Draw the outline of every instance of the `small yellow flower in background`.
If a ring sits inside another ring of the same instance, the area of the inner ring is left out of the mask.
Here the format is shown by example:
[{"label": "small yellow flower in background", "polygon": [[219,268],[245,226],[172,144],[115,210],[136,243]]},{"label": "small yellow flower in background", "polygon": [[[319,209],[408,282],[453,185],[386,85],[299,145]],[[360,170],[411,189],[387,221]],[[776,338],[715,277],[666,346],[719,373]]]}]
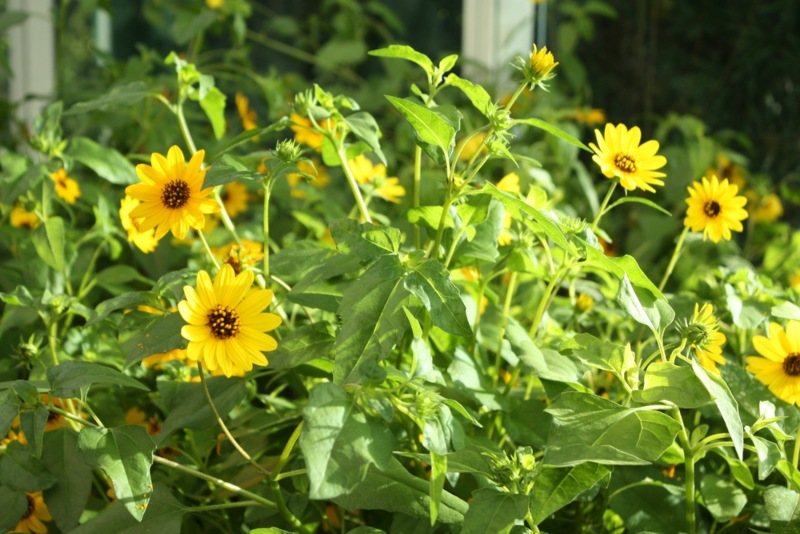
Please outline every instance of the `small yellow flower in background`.
[{"label": "small yellow flower in background", "polygon": [[199,230],[205,227],[205,215],[219,211],[219,206],[211,194],[214,188],[201,189],[207,171],[201,168],[206,151],[200,149],[187,163],[183,153],[178,146],[171,146],[166,157],[157,153],[152,154],[151,165],[139,164],[136,168],[137,174],[143,183],[131,185],[126,188],[126,194],[141,201],[140,205],[131,210],[130,217],[140,219],[139,230],[143,232],[156,227],[155,239],[160,239],[170,231],[177,239],[184,239],[190,227]]},{"label": "small yellow flower in background", "polygon": [[246,239],[241,239],[241,246],[232,242],[225,246],[212,249],[212,253],[221,261],[231,266],[238,275],[245,267],[254,265],[263,259],[263,247],[262,243]]},{"label": "small yellow flower in background", "polygon": [[275,339],[265,333],[276,328],[282,321],[277,315],[262,312],[272,301],[273,295],[271,291],[262,289],[252,289],[254,277],[252,271],[243,271],[237,275],[230,265],[224,263],[212,281],[208,273],[202,270],[197,274],[197,290],[190,285],[184,286],[185,299],[178,303],[178,310],[187,324],[180,330],[183,337],[188,340],[187,355],[190,360],[203,362],[205,367],[212,372],[220,368],[227,378],[239,370],[250,371],[254,364],[265,366],[268,362],[263,353],[278,348]]},{"label": "small yellow flower in background", "polygon": [[27,501],[27,508],[22,517],[12,532],[25,533],[46,534],[48,530],[44,523],[53,520],[43,499],[42,491],[38,491],[33,493],[25,493]]},{"label": "small yellow flower in background", "polygon": [[[495,186],[502,191],[514,194],[520,194],[520,187],[519,185],[520,179],[517,174],[512,172],[504,176]],[[509,231],[512,225],[512,216],[509,210],[505,210],[503,220],[503,228],[501,233],[498,237],[498,244],[502,246],[510,244],[514,238]]]},{"label": "small yellow flower in background", "polygon": [[772,193],[762,198],[757,208],[753,211],[752,216],[754,222],[773,222],[781,217],[784,212],[781,200],[776,194]]},{"label": "small yellow flower in background", "polygon": [[659,148],[659,143],[653,139],[640,145],[641,137],[641,132],[638,127],[634,127],[629,130],[623,123],[616,126],[609,123],[605,127],[605,131],[603,135],[599,130],[595,130],[596,137],[598,144],[588,143],[595,153],[592,158],[600,167],[602,173],[608,178],[619,178],[621,186],[631,191],[637,188],[651,192],[656,192],[652,185],[664,185],[663,181],[659,179],[667,175],[655,171],[667,164],[666,157],[656,154]]},{"label": "small yellow flower in background", "polygon": [[141,203],[140,201],[130,196],[125,196],[120,202],[119,216],[122,227],[127,232],[129,242],[131,242],[144,253],[149,253],[156,249],[158,242],[155,236],[155,229],[150,229],[144,232],[140,231],[139,226],[141,219],[131,219],[130,212]]},{"label": "small yellow flower in background", "polygon": [[205,0],[205,3],[208,8],[211,9],[215,10],[220,8],[224,5],[225,1],[226,0]]},{"label": "small yellow flower in background", "polygon": [[700,364],[707,370],[716,374],[721,374],[716,364],[725,365],[725,359],[722,355],[722,347],[726,341],[726,336],[719,331],[718,320],[713,314],[713,306],[707,302],[701,307],[696,303],[693,317],[687,328],[687,338],[690,343],[690,347],[694,350]]},{"label": "small yellow flower in background", "polygon": [[[62,414],[50,411],[45,426],[45,431],[51,431],[63,427],[65,418]],[[62,409],[66,408],[61,399],[57,398],[53,398],[53,406]],[[48,407],[50,403],[50,398],[49,394],[41,394],[40,396],[41,402]]]},{"label": "small yellow flower in background", "polygon": [[[21,431],[16,432],[10,429],[6,437],[0,440],[0,447],[4,448],[10,443],[14,441],[18,441],[22,444],[27,444],[27,440],[23,432]],[[0,455],[5,451],[0,448]]]},{"label": "small yellow flower in background", "polygon": [[55,172],[50,174],[51,179],[55,182],[55,191],[58,197],[59,197],[69,204],[74,204],[81,195],[80,187],[78,183],[67,175],[66,170],[62,168]]},{"label": "small yellow flower in background", "polygon": [[577,308],[584,312],[588,312],[593,308],[594,304],[594,299],[590,296],[586,294],[580,294],[576,300],[576,304]]},{"label": "small yellow flower in background", "polygon": [[455,148],[455,152],[459,155],[459,160],[464,161],[470,161],[476,153],[480,150],[481,153],[486,153],[489,149],[483,144],[486,137],[486,133],[481,132],[470,137],[462,139]]},{"label": "small yellow flower in background", "polygon": [[791,288],[794,289],[800,290],[800,272],[796,272],[789,276],[789,280],[788,281]]},{"label": "small yellow flower in background", "polygon": [[606,115],[603,109],[595,108],[587,110],[578,107],[569,117],[580,123],[590,126],[601,124],[606,122]]},{"label": "small yellow flower in background", "polygon": [[[330,177],[325,168],[317,160],[313,160],[313,164],[301,160],[296,163],[297,168],[301,171],[315,177],[311,183],[314,187],[323,188],[327,186],[330,182]],[[304,183],[307,179],[298,173],[291,173],[286,176],[287,181],[291,188],[291,196],[295,198],[307,198],[306,192],[299,188],[299,184]]]},{"label": "small yellow flower in background", "polygon": [[531,85],[540,85],[545,81],[553,77],[555,75],[551,72],[559,63],[555,61],[553,54],[544,45],[540,50],[534,43],[529,58],[529,69],[526,73],[526,77]]},{"label": "small yellow flower in background", "polygon": [[125,425],[135,425],[144,427],[149,435],[156,435],[160,433],[161,427],[159,423],[154,417],[150,417],[143,411],[136,407],[132,407],[125,413]]},{"label": "small yellow flower in background", "polygon": [[40,223],[38,216],[34,213],[27,211],[22,207],[18,205],[13,207],[10,214],[10,222],[13,227],[18,228],[23,228],[34,229],[38,227]]},{"label": "small yellow flower in background", "polygon": [[376,196],[393,203],[399,203],[406,193],[405,188],[399,184],[399,179],[395,177],[387,178],[387,170],[384,164],[374,164],[365,156],[361,154],[354,159],[349,161],[348,165],[356,181],[362,184],[371,184],[375,187],[374,192]]},{"label": "small yellow flower in background", "polygon": [[710,181],[704,176],[701,182],[695,182],[688,189],[690,197],[686,199],[688,207],[684,224],[694,232],[703,231],[704,239],[709,238],[716,244],[722,239],[730,240],[732,236],[731,230],[740,232],[744,229],[741,221],[747,218],[748,214],[744,207],[747,201],[744,196],[736,196],[738,191],[737,186],[729,184],[727,178],[721,182],[713,175]]},{"label": "small yellow flower in background", "polygon": [[251,130],[257,127],[256,118],[257,120],[257,113],[253,109],[249,107],[249,100],[247,96],[240,92],[237,92],[235,96],[235,101],[238,113],[242,122],[243,128],[245,130]]},{"label": "small yellow flower in background", "polygon": [[716,166],[711,166],[704,175],[709,176],[715,175],[721,180],[728,179],[729,183],[738,187],[740,191],[744,190],[746,184],[746,180],[744,172],[742,168],[732,162],[728,156],[720,153],[716,158]]},{"label": "small yellow flower in background", "polygon": [[232,182],[225,185],[221,197],[228,215],[232,218],[239,214],[247,210],[248,201],[250,196],[246,186],[239,182]]},{"label": "small yellow flower in background", "polygon": [[162,353],[153,354],[143,359],[141,363],[146,367],[158,370],[162,368],[165,363],[172,361],[185,361],[187,357],[186,353],[186,349],[182,349],[178,348]]},{"label": "small yellow flower in background", "polygon": [[746,369],[755,375],[757,379],[769,387],[770,391],[777,397],[790,404],[800,405],[800,321],[790,320],[787,325],[785,331],[778,323],[769,323],[769,337],[759,336],[753,337],[753,344],[756,350],[763,357],[753,356],[746,358],[747,365]]},{"label": "small yellow flower in background", "polygon": [[[293,112],[289,117],[294,124],[290,127],[295,133],[295,141],[308,146],[319,152],[321,151],[324,135],[313,129],[311,120]],[[328,131],[333,131],[337,122],[332,119],[326,119],[318,122],[318,126]]]}]

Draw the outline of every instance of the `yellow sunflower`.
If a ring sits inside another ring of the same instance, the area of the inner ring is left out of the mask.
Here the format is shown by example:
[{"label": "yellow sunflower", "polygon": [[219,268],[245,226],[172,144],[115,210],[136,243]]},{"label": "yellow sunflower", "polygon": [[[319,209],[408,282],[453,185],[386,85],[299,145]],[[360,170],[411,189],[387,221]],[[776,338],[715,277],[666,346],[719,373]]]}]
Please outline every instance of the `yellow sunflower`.
[{"label": "yellow sunflower", "polygon": [[59,197],[69,204],[74,204],[81,195],[80,187],[78,183],[67,175],[66,170],[62,168],[55,172],[50,174],[51,179],[55,182],[55,191],[58,197]]},{"label": "yellow sunflower", "polygon": [[206,368],[212,372],[219,368],[229,377],[238,370],[250,371],[254,364],[265,366],[268,362],[263,352],[274,350],[277,346],[275,339],[264,333],[276,328],[282,321],[277,315],[261,312],[272,302],[272,291],[252,288],[254,277],[252,271],[243,271],[237,275],[232,267],[226,262],[216,274],[213,284],[208,273],[201,270],[197,276],[197,289],[188,285],[184,287],[185,299],[178,304],[179,313],[187,323],[182,329],[182,336],[188,340],[187,355],[190,360],[203,361]]},{"label": "yellow sunflower", "polygon": [[52,518],[43,499],[41,490],[33,493],[26,493],[28,507],[22,517],[13,531],[19,533],[25,533],[46,534],[49,529],[42,523],[52,521]]},{"label": "yellow sunflower", "polygon": [[[321,151],[324,135],[313,127],[311,120],[293,112],[289,117],[294,124],[290,127],[295,133],[295,141],[308,146],[319,152]],[[333,131],[337,122],[331,118],[316,122],[320,127],[328,131]]]},{"label": "yellow sunflower", "polygon": [[640,145],[641,137],[641,132],[638,127],[634,127],[629,130],[623,123],[616,126],[609,123],[605,127],[605,133],[595,130],[596,137],[598,144],[588,143],[595,153],[592,158],[600,167],[602,173],[609,178],[619,178],[621,186],[631,191],[637,188],[651,192],[656,192],[652,185],[664,185],[663,181],[659,179],[667,175],[656,171],[667,163],[666,157],[656,154],[659,148],[659,143],[653,139]]},{"label": "yellow sunflower", "polygon": [[126,188],[126,194],[143,202],[130,212],[130,217],[143,219],[139,224],[139,231],[144,232],[156,227],[155,237],[159,240],[171,230],[173,235],[180,240],[185,238],[189,228],[203,229],[205,222],[205,215],[219,211],[219,206],[213,197],[209,197],[214,188],[201,189],[207,170],[201,169],[205,152],[200,149],[187,164],[183,153],[178,146],[171,146],[166,157],[157,153],[152,154],[151,165],[139,164],[136,168],[137,174],[143,183],[131,185]]},{"label": "yellow sunflower", "polygon": [[688,205],[687,215],[683,223],[694,232],[703,231],[704,239],[710,238],[715,244],[723,238],[727,240],[731,240],[731,230],[740,232],[744,229],[741,221],[747,218],[748,214],[744,207],[747,201],[745,197],[737,196],[738,186],[728,184],[727,178],[720,183],[715,175],[709,181],[706,177],[702,177],[702,182],[696,182],[688,188],[690,197],[685,200]]},{"label": "yellow sunflower", "polygon": [[235,96],[235,101],[238,113],[241,119],[244,130],[251,130],[257,127],[256,121],[257,117],[256,111],[249,107],[249,98],[240,92],[237,92]]},{"label": "yellow sunflower", "polygon": [[[45,425],[45,431],[55,430],[62,427],[65,421],[65,417],[61,414],[51,411],[48,415],[47,421]],[[60,409],[66,409],[65,403],[59,398],[53,398],[53,406]],[[40,396],[41,402],[48,407],[50,403],[50,398],[49,394],[41,394]]]},{"label": "yellow sunflower", "polygon": [[722,355],[722,347],[726,341],[726,336],[718,330],[718,321],[713,314],[713,306],[707,303],[700,307],[697,303],[695,306],[694,315],[689,326],[689,334],[691,345],[701,365],[707,370],[716,374],[720,374],[716,364],[725,365],[725,359]]},{"label": "yellow sunflower", "polygon": [[486,137],[486,133],[479,133],[470,137],[462,139],[455,148],[455,151],[458,155],[459,160],[464,161],[470,161],[476,153],[480,150],[481,153],[486,153],[489,149],[483,144]]},{"label": "yellow sunflower", "polygon": [[232,218],[241,213],[246,211],[249,198],[249,194],[246,186],[239,182],[233,182],[226,184],[221,196],[223,203],[229,216]]},{"label": "yellow sunflower", "polygon": [[[297,162],[296,165],[299,170],[315,177],[311,183],[314,187],[323,188],[327,186],[330,182],[330,177],[325,168],[318,160],[314,159],[311,164],[302,160]],[[305,178],[301,175],[297,173],[291,173],[286,176],[288,184],[291,188],[291,196],[295,198],[306,198],[308,193],[299,187],[300,184],[305,182]]]},{"label": "yellow sunflower", "polygon": [[127,195],[125,198],[121,199],[120,204],[119,216],[122,227],[127,232],[129,242],[131,242],[145,254],[155,251],[158,241],[155,236],[155,230],[152,228],[144,232],[140,231],[140,223],[141,219],[134,219],[130,217],[130,212],[140,204],[140,201]]},{"label": "yellow sunflower", "polygon": [[792,320],[787,323],[785,332],[778,323],[770,323],[769,328],[769,337],[759,336],[753,337],[753,344],[755,348],[762,357],[754,356],[746,358],[748,371],[754,374],[756,378],[767,386],[774,395],[790,404],[800,405],[800,321]]},{"label": "yellow sunflower", "polygon": [[780,198],[776,194],[771,193],[761,199],[752,215],[753,221],[756,222],[773,222],[783,215],[784,211]]},{"label": "yellow sunflower", "polygon": [[18,228],[23,228],[34,229],[39,226],[40,221],[38,217],[35,213],[29,212],[22,207],[17,205],[11,210],[10,217],[10,222],[13,227]]},{"label": "yellow sunflower", "polygon": [[[512,172],[504,176],[495,186],[502,191],[514,194],[519,194],[521,190],[519,185],[520,179],[518,175]],[[503,220],[503,229],[497,240],[499,245],[503,246],[509,244],[513,241],[513,237],[510,231],[512,224],[512,216],[510,211],[505,210]]]},{"label": "yellow sunflower", "polygon": [[530,82],[534,84],[538,84],[554,76],[551,72],[559,63],[555,61],[552,53],[544,45],[540,50],[534,43],[529,58],[529,66]]},{"label": "yellow sunflower", "polygon": [[406,192],[405,188],[399,184],[399,179],[395,177],[387,178],[387,170],[384,164],[374,164],[365,156],[362,154],[347,163],[357,182],[363,184],[371,184],[375,187],[373,191],[376,196],[393,203],[399,203]]}]

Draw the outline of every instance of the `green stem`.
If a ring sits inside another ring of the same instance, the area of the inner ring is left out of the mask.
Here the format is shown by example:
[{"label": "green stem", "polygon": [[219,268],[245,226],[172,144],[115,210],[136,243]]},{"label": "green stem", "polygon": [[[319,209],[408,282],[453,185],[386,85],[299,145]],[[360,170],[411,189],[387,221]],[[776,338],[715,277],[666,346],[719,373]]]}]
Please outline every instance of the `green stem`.
[{"label": "green stem", "polygon": [[614,179],[608,191],[599,208],[596,216],[590,228],[594,232],[599,224],[600,220],[604,214],[607,206],[618,183],[618,179]]},{"label": "green stem", "polygon": [[508,320],[511,305],[516,289],[518,278],[518,272],[512,272],[508,284],[503,307],[497,347],[495,355],[495,363],[493,375],[493,388],[497,389],[500,373],[499,373],[502,360],[502,345]]},{"label": "green stem", "polygon": [[679,257],[685,238],[689,231],[689,227],[685,226],[677,241],[674,251],[664,274],[658,287],[659,291],[663,290],[668,280],[671,275]]},{"label": "green stem", "polygon": [[689,534],[696,534],[695,507],[695,468],[694,464],[695,460],[694,451],[690,442],[687,430],[678,407],[674,407],[672,410],[674,418],[680,423],[681,427],[678,436],[684,453],[685,471],[685,489],[686,511],[685,516]]},{"label": "green stem", "polygon": [[198,512],[219,510],[243,507],[256,506],[260,504],[256,501],[252,500],[243,501],[210,505],[204,505],[184,508],[184,512]]},{"label": "green stem", "polygon": [[449,210],[455,199],[452,193],[451,187],[448,184],[442,211],[438,225],[437,231],[433,245],[429,255],[431,259],[435,259],[438,257],[441,241],[446,224],[448,213],[449,215]]},{"label": "green stem", "polygon": [[182,100],[175,106],[170,106],[177,117],[182,134],[187,145],[192,155],[194,155],[197,151],[196,147],[186,121],[183,110],[183,103]]},{"label": "green stem", "polygon": [[528,335],[533,338],[550,301],[550,297],[556,287],[560,282],[562,274],[565,270],[566,266],[564,265],[554,274],[545,289],[538,306]]},{"label": "green stem", "polygon": [[798,462],[800,459],[800,427],[798,427],[795,442],[793,449],[792,462],[795,468],[799,467],[798,466]]},{"label": "green stem", "polygon": [[363,221],[372,225],[372,222],[367,207],[362,196],[356,180],[348,164],[346,155],[343,144],[342,142],[334,140],[337,147],[337,153],[339,157],[343,171],[347,179],[353,195],[360,212]]},{"label": "green stem", "polygon": [[197,230],[198,235],[204,247],[207,254],[211,260],[217,270],[220,269],[220,264],[215,256],[212,251],[202,230]]},{"label": "green stem", "polygon": [[504,108],[507,111],[509,111],[520,95],[521,95],[527,84],[523,82],[523,84],[519,86],[515,92],[507,103]]},{"label": "green stem", "polygon": [[269,284],[270,276],[269,255],[270,257],[269,240],[270,229],[269,226],[269,206],[273,181],[270,180],[264,184],[263,215],[263,221],[262,225],[264,246],[263,255],[263,274],[267,284]]},{"label": "green stem", "polygon": [[[417,145],[415,149],[414,162],[413,194],[413,208],[418,208],[420,205],[421,191],[420,193],[421,183],[421,167],[422,151],[421,147]],[[414,245],[415,249],[419,249],[421,244],[421,238],[419,224],[414,225],[413,233]]]}]

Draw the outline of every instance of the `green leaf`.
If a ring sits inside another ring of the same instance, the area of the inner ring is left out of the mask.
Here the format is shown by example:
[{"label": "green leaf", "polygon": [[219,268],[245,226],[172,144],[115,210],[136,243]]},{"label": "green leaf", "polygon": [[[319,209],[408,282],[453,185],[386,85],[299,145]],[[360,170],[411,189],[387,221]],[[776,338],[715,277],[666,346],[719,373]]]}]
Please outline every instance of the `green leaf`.
[{"label": "green leaf", "polygon": [[8,487],[0,486],[0,501],[4,505],[0,507],[0,529],[5,529],[2,531],[13,531],[21,518],[27,512],[28,502],[25,493],[20,490],[15,490]]},{"label": "green leaf", "polygon": [[242,180],[255,181],[262,180],[264,176],[243,164],[235,157],[226,154],[223,155],[210,166],[205,176],[203,184],[203,189]]},{"label": "green leaf", "polygon": [[250,530],[250,534],[293,534],[292,532],[288,531],[275,527],[271,527],[267,528],[259,528]]},{"label": "green leaf", "polygon": [[758,461],[758,480],[765,480],[773,471],[782,457],[781,449],[773,442],[751,434],[750,437],[756,450]]},{"label": "green leaf", "polygon": [[569,466],[587,462],[593,462],[609,465],[634,465],[651,463],[658,459],[673,442],[681,425],[671,417],[647,407],[627,408],[593,394],[568,391],[558,396],[546,411],[554,417],[543,463],[556,466]]},{"label": "green leaf", "polygon": [[579,140],[566,132],[540,119],[534,118],[530,118],[526,119],[520,119],[513,122],[527,124],[543,130],[568,143],[584,150],[590,153],[594,153],[591,149]]},{"label": "green leaf", "polygon": [[447,76],[445,81],[445,85],[450,85],[459,89],[465,94],[476,109],[486,117],[491,104],[491,98],[487,91],[482,86],[475,84],[452,73]]},{"label": "green leaf", "polygon": [[78,446],[85,460],[89,465],[102,469],[112,481],[117,499],[122,502],[126,509],[136,520],[141,521],[149,502],[153,487],[151,481],[150,470],[153,460],[155,444],[144,427],[136,425],[126,425],[121,427],[109,428],[84,427],[78,437]]},{"label": "green leaf", "polygon": [[[174,431],[184,429],[202,429],[217,425],[215,417],[209,405],[202,385],[198,383],[187,383],[164,381],[158,381],[157,385],[159,393],[167,409],[167,416],[162,425],[161,431],[157,438],[159,446],[163,445]],[[236,406],[242,402],[247,396],[245,381],[239,378],[211,377],[205,380],[211,396],[220,414],[224,417]]]},{"label": "green leaf", "polygon": [[413,49],[412,47],[404,45],[391,45],[387,47],[369,51],[368,54],[374,56],[390,58],[396,58],[405,59],[419,65],[426,73],[429,77],[433,75],[435,66],[432,61],[425,55]]},{"label": "green leaf", "polygon": [[507,209],[509,209],[515,218],[520,218],[520,213],[524,213],[532,217],[537,224],[537,228],[541,230],[546,236],[564,250],[571,253],[575,248],[569,244],[566,239],[558,224],[525,202],[507,193],[500,190],[492,183],[487,183],[482,190],[501,201]]},{"label": "green leaf", "polygon": [[430,518],[432,527],[435,524],[438,514],[447,471],[448,457],[431,451],[430,456],[431,473],[430,478],[430,488],[429,492],[430,498]]},{"label": "green leaf", "polygon": [[147,300],[147,293],[139,291],[128,292],[104,301],[98,304],[95,309],[95,314],[85,323],[88,325],[94,324],[102,321],[115,311],[122,309],[128,309],[143,303]]},{"label": "green leaf", "polygon": [[316,60],[322,63],[338,65],[356,65],[365,59],[367,48],[363,40],[359,39],[340,39],[334,37],[328,41],[316,51],[315,56]]},{"label": "green leaf", "polygon": [[127,512],[125,504],[118,500],[99,514],[74,530],[70,531],[70,534],[105,534],[113,532],[124,534],[180,534],[183,515],[186,511],[185,507],[173,497],[172,493],[166,487],[156,483],[144,516],[140,523]]},{"label": "green leaf", "polygon": [[633,400],[641,404],[656,404],[663,401],[669,401],[681,408],[697,408],[713,402],[713,398],[706,389],[704,385],[698,378],[691,367],[685,366],[678,366],[669,362],[655,362],[648,366],[644,379],[644,385],[642,390],[633,392]]},{"label": "green leaf", "polygon": [[63,427],[46,433],[42,461],[47,470],[55,476],[57,480],[56,484],[45,493],[44,497],[49,510],[60,530],[67,533],[78,526],[79,520],[88,500],[92,482],[92,468],[84,462],[78,447],[78,437],[75,431],[67,427]]},{"label": "green leaf", "polygon": [[395,254],[399,251],[401,240],[401,231],[395,228],[361,223],[350,219],[338,219],[330,222],[330,230],[338,251],[343,254],[352,254],[357,256],[365,263],[370,261],[382,255]]},{"label": "green leaf", "polygon": [[700,484],[700,492],[703,497],[703,502],[705,507],[711,514],[717,522],[724,523],[733,519],[738,516],[747,503],[747,498],[742,490],[728,479],[719,476],[715,474],[708,474],[702,477]]},{"label": "green leaf", "polygon": [[524,519],[528,511],[530,497],[526,495],[518,495],[501,492],[493,488],[482,488],[474,493],[465,517],[461,534],[508,534],[516,521]]},{"label": "green leaf", "polygon": [[530,508],[534,523],[538,525],[548,517],[573,501],[585,492],[595,487],[610,478],[612,470],[605,466],[593,463],[584,463],[573,467],[559,468],[545,466],[536,478]]},{"label": "green leaf", "polygon": [[360,111],[344,117],[344,121],[349,127],[352,133],[359,139],[368,145],[384,165],[387,165],[387,161],[381,149],[379,141],[381,134],[380,129],[374,117],[370,114],[366,112]]},{"label": "green leaf", "polygon": [[86,137],[74,137],[67,148],[66,153],[77,161],[90,168],[100,177],[113,184],[122,185],[134,184],[140,181],[131,162],[115,149],[111,147],[101,145]]},{"label": "green leaf", "polygon": [[150,355],[162,353],[178,348],[185,348],[188,342],[181,336],[181,328],[185,323],[179,313],[168,313],[160,315],[134,311],[124,317],[119,326],[119,343],[123,353],[127,354],[126,367],[130,367]]},{"label": "green leaf", "polygon": [[[632,484],[636,485],[635,489],[625,492],[610,502],[610,508],[625,521],[626,532],[672,534],[688,531],[685,520],[685,510],[684,487],[665,483],[653,479],[653,477],[664,478],[657,469],[627,468],[617,467],[614,471],[610,490],[614,491]],[[649,485],[640,485],[645,480]]]},{"label": "green leaf", "polygon": [[780,486],[769,486],[764,493],[764,499],[766,507],[766,511],[770,521],[770,532],[774,534],[794,534],[800,531],[800,493]]},{"label": "green leaf", "polygon": [[44,430],[50,415],[47,405],[39,404],[33,409],[27,409],[23,411],[20,417],[20,427],[27,440],[28,445],[33,449],[33,453],[37,458],[41,457],[43,445]]},{"label": "green leaf", "polygon": [[[413,224],[417,224],[421,223],[429,229],[436,230],[438,227],[442,212],[442,206],[422,206],[409,209],[406,215],[406,219]],[[454,223],[452,217],[447,216],[445,220],[445,228],[454,228]]]},{"label": "green leaf", "polygon": [[112,88],[110,92],[93,100],[76,103],[69,110],[65,111],[63,115],[73,115],[97,110],[106,109],[113,106],[121,106],[128,107],[157,92],[147,84],[141,81],[136,81],[124,85]]},{"label": "green leaf", "polygon": [[585,364],[597,369],[611,372],[620,380],[628,381],[628,376],[635,376],[638,381],[638,372],[635,360],[626,355],[626,347],[613,343],[605,341],[586,333],[580,333],[562,343],[560,347],[560,351],[569,351],[581,360]]},{"label": "green leaf", "polygon": [[31,239],[38,254],[46,264],[57,271],[62,272],[64,269],[64,258],[65,234],[63,220],[59,217],[50,217],[39,227],[31,234]]},{"label": "green leaf", "polygon": [[405,280],[405,287],[418,298],[429,312],[434,325],[454,335],[465,337],[471,337],[472,331],[466,313],[466,309],[460,297],[459,289],[451,281],[449,271],[439,262],[435,260],[427,260],[413,266],[411,271]]},{"label": "green leaf", "polygon": [[[417,517],[429,517],[430,508],[429,481],[412,476],[394,457],[390,457],[389,465],[381,471],[372,465],[368,471],[364,480],[355,486],[349,494],[333,498],[334,502],[350,510],[380,510],[388,512],[397,512]],[[439,508],[438,521],[442,523],[462,523],[469,507],[466,502],[444,490]]]},{"label": "green leaf", "polygon": [[392,105],[402,113],[411,124],[422,142],[440,148],[445,158],[447,158],[454,145],[456,131],[452,125],[432,110],[414,102],[386,95],[386,97]]},{"label": "green leaf", "polygon": [[579,378],[579,371],[575,364],[567,357],[555,351],[547,349],[542,350],[532,341],[527,331],[512,317],[508,317],[506,326],[505,338],[509,343],[512,351],[526,366],[532,369],[537,377],[560,382],[577,382]]},{"label": "green leaf", "polygon": [[318,322],[311,325],[306,325],[293,330],[282,339],[277,349],[268,355],[269,367],[273,369],[286,369],[293,368],[313,359],[330,357],[330,353],[335,341],[330,323],[325,322]]},{"label": "green leaf", "polygon": [[645,205],[654,209],[672,218],[672,213],[650,200],[642,197],[627,196],[618,200],[606,208],[605,212],[607,212],[619,205],[627,203],[637,203]]},{"label": "green leaf", "polygon": [[375,364],[387,357],[406,332],[408,325],[403,307],[408,308],[415,317],[419,311],[420,305],[412,294],[405,288],[404,279],[406,273],[396,255],[386,255],[380,257],[355,281],[346,289],[339,308],[339,313],[342,317],[342,325],[338,333],[333,351],[335,361],[334,380],[338,385],[358,381],[358,367]]},{"label": "green leaf", "polygon": [[215,137],[217,140],[221,139],[225,132],[225,121],[224,112],[226,101],[226,97],[217,87],[210,87],[206,94],[199,99],[200,106],[206,114],[212,125]]},{"label": "green leaf", "polygon": [[625,311],[636,321],[646,326],[660,336],[674,319],[675,313],[665,298],[654,298],[652,293],[635,287],[626,273],[625,273],[620,281],[617,300]]},{"label": "green leaf", "polygon": [[341,387],[331,383],[320,383],[311,390],[308,403],[303,411],[303,427],[299,442],[305,458],[310,484],[309,495],[310,499],[331,499],[350,492],[366,475],[370,464],[385,470],[391,457],[394,443],[394,438],[386,426],[367,420],[365,416],[357,410],[350,398]]},{"label": "green leaf", "polygon": [[695,373],[713,398],[727,428],[739,459],[743,460],[743,449],[744,443],[743,430],[743,426],[738,409],[738,404],[725,381],[717,374],[706,371],[698,362],[693,360],[692,367]]},{"label": "green leaf", "polygon": [[336,313],[343,297],[343,290],[350,282],[341,279],[342,275],[356,271],[361,267],[361,262],[357,256],[352,255],[335,254],[327,258],[295,284],[288,296],[289,300],[302,305]]},{"label": "green leaf", "polygon": [[40,490],[49,488],[57,482],[57,478],[47,470],[41,460],[34,456],[32,448],[17,441],[12,441],[6,445],[5,451],[0,457],[0,485],[4,485],[14,489],[30,493]]},{"label": "green leaf", "polygon": [[774,317],[800,321],[800,307],[790,302],[786,301],[777,306],[772,307],[770,314]]},{"label": "green leaf", "polygon": [[67,398],[80,396],[80,390],[93,384],[114,384],[149,391],[148,387],[118,370],[101,364],[76,360],[63,362],[56,366],[47,369],[47,377],[51,387],[52,393],[55,397]]}]

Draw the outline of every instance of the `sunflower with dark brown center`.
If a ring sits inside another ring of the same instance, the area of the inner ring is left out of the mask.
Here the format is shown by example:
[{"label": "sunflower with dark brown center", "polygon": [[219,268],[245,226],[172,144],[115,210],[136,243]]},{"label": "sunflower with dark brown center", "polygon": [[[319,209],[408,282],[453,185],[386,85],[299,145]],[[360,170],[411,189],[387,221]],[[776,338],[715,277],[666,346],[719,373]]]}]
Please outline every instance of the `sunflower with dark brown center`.
[{"label": "sunflower with dark brown center", "polygon": [[753,337],[753,344],[755,348],[762,357],[754,356],[747,358],[747,371],[753,373],[757,379],[766,385],[774,395],[790,404],[800,405],[800,321],[792,320],[787,323],[785,331],[778,323],[769,324],[769,337],[757,336]]},{"label": "sunflower with dark brown center", "polygon": [[665,185],[661,178],[666,174],[656,171],[665,165],[667,161],[665,157],[657,154],[659,143],[653,139],[640,144],[641,138],[641,130],[637,127],[633,127],[629,130],[623,123],[615,126],[609,123],[605,127],[604,134],[595,129],[597,144],[589,143],[589,147],[594,151],[593,161],[599,165],[602,173],[608,178],[618,179],[621,186],[628,190],[640,189],[651,192],[655,192],[653,185]]},{"label": "sunflower with dark brown center", "polygon": [[13,532],[24,533],[46,534],[49,529],[42,523],[52,521],[52,518],[43,499],[41,490],[33,493],[26,493],[27,504],[27,508],[18,523]]},{"label": "sunflower with dark brown center", "polygon": [[716,243],[723,239],[730,240],[732,236],[731,230],[740,232],[744,229],[741,221],[747,218],[748,214],[744,207],[748,200],[743,196],[737,196],[738,187],[729,183],[726,178],[720,182],[716,176],[712,176],[710,180],[704,176],[701,182],[696,182],[688,188],[690,197],[686,199],[688,208],[684,224],[694,232],[703,231],[704,239],[709,238]]}]

